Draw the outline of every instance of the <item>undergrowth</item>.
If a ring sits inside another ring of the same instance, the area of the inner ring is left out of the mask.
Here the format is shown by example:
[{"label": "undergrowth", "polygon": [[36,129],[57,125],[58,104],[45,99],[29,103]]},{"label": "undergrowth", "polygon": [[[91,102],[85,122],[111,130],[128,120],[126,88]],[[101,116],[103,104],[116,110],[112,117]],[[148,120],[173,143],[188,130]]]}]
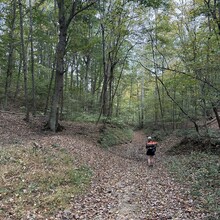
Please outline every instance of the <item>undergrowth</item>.
[{"label": "undergrowth", "polygon": [[97,114],[89,114],[86,112],[74,112],[74,115],[73,113],[65,115],[65,119],[68,120],[74,121],[77,122],[89,122],[96,123],[98,119],[99,115]]},{"label": "undergrowth", "polygon": [[218,219],[220,216],[220,180],[220,159],[218,155],[208,154],[210,153],[200,152],[195,151],[190,154],[186,155],[180,155],[172,156],[167,160],[167,165],[170,171],[177,179],[179,181],[189,186],[191,194],[197,203],[197,208],[201,209],[205,212],[209,213],[212,219]]},{"label": "undergrowth", "polygon": [[59,210],[67,207],[71,198],[84,191],[90,182],[92,174],[91,170],[87,166],[78,167],[74,166],[74,160],[67,150],[57,147],[49,147],[46,149],[35,150],[31,147],[21,147],[10,146],[12,147],[2,148],[0,152],[0,165],[1,169],[0,190],[0,197],[1,201],[0,214],[0,219],[19,219],[26,218],[30,213],[34,215],[42,215],[46,220],[46,216],[53,214]]},{"label": "undergrowth", "polygon": [[133,132],[132,130],[125,126],[126,127],[120,126],[115,126],[109,125],[102,129],[99,140],[99,142],[103,148],[105,148],[112,147],[112,146],[121,144],[130,142],[132,140],[132,136]]}]

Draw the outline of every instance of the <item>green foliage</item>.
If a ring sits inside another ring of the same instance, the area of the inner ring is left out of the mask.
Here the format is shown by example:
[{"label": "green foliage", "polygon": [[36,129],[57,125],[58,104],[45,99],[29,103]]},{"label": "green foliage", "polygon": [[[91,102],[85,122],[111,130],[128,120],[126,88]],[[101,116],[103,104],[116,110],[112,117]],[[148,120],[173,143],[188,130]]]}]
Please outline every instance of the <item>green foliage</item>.
[{"label": "green foliage", "polygon": [[204,134],[202,136],[198,134],[195,130],[191,129],[188,130],[184,129],[180,129],[174,132],[179,137],[184,137],[180,143],[172,147],[167,153],[172,155],[176,155],[183,154],[188,155],[192,153],[193,152],[202,152],[211,154],[216,155],[220,155],[220,147],[219,149],[220,143],[220,136],[219,131],[213,130],[208,130],[208,133],[206,130],[200,131],[200,134]]},{"label": "green foliage", "polygon": [[90,181],[90,179],[92,175],[92,173],[89,167],[85,166],[83,166],[79,168],[74,170],[70,170],[67,172],[69,177],[69,181],[70,183],[80,187],[83,185],[88,184]]},{"label": "green foliage", "polygon": [[[204,113],[204,109],[210,108],[212,103],[218,103],[220,82],[219,69],[219,41],[215,22],[211,14],[206,13],[209,6],[202,1],[194,1],[194,7],[190,7],[183,2],[173,2],[169,5],[169,0],[132,0],[128,3],[119,0],[113,2],[103,1],[78,14],[70,25],[68,31],[68,42],[65,59],[65,72],[63,102],[64,118],[79,121],[97,122],[101,105],[100,101],[103,90],[103,48],[105,52],[106,64],[111,63],[113,69],[112,96],[116,91],[113,102],[113,115],[120,115],[120,120],[138,126],[143,124],[142,115],[144,122],[160,120],[177,123],[182,120],[183,115],[180,109],[168,98],[163,86],[159,83],[156,89],[155,76],[143,69],[134,60],[138,60],[150,70],[154,70],[156,65],[158,75],[176,102],[192,117],[199,117]],[[36,103],[37,111],[42,111],[46,101],[54,59],[58,34],[57,27],[58,11],[55,7],[53,0],[33,3],[33,40],[35,64],[34,69],[35,75]],[[4,92],[8,62],[9,46],[11,42],[14,49],[12,57],[10,87],[8,91],[8,104],[12,101],[17,85],[18,74],[20,70],[19,93],[16,100],[16,106],[22,105],[24,100],[24,88],[22,68],[19,63],[21,50],[20,45],[19,10],[16,10],[14,36],[10,36],[13,26],[12,1],[3,0],[1,4],[1,12],[0,56],[1,60],[0,75],[0,101],[4,101]],[[31,102],[32,85],[30,71],[30,57],[29,15],[28,5],[22,0],[24,8],[24,30],[25,46],[28,57],[28,95]],[[71,1],[65,1],[68,17]],[[104,39],[102,39],[100,24],[104,27]],[[168,67],[177,71],[166,70],[160,67]],[[158,88],[160,93],[161,103],[159,101]],[[83,6],[85,2],[81,2],[78,6]],[[210,7],[215,7],[210,1]],[[200,79],[212,85],[203,83]],[[51,91],[50,101],[53,96]],[[101,118],[102,122],[107,118]],[[113,119],[113,123],[119,119]],[[205,16],[199,17],[202,13]],[[206,21],[209,15],[209,22]],[[160,103],[162,107],[160,112]]]},{"label": "green foliage", "polygon": [[17,147],[11,146],[13,147],[2,148],[0,152],[0,162],[2,178],[0,180],[0,193],[2,197],[2,203],[9,205],[7,207],[3,205],[0,211],[0,219],[2,214],[11,212],[19,219],[26,217],[24,214],[26,210],[32,206],[36,212],[42,213],[45,217],[49,214],[48,209],[52,213],[60,209],[65,209],[69,204],[71,198],[76,195],[84,191],[90,182],[92,174],[90,168],[86,166],[76,167],[74,164],[74,159],[70,153],[65,149],[63,149],[58,146],[47,147],[46,149],[39,149],[28,147],[23,147],[21,146]]},{"label": "green foliage", "polygon": [[178,137],[183,137],[194,138],[198,138],[198,133],[194,130],[196,129],[177,129],[176,128],[175,133]]},{"label": "green foliage", "polygon": [[106,148],[125,143],[130,142],[132,138],[132,130],[126,127],[123,127],[125,128],[109,125],[107,125],[102,131],[102,132],[100,135],[99,143],[100,143],[102,147]]},{"label": "green foliage", "polygon": [[168,4],[168,1],[166,0],[135,0],[146,7],[158,8],[162,6],[166,6],[167,8]]},{"label": "green foliage", "polygon": [[161,141],[167,136],[167,130],[165,131],[160,128],[156,129],[148,127],[146,128],[144,128],[144,134],[145,132],[147,138],[147,136],[151,136],[154,140]]},{"label": "green foliage", "polygon": [[190,155],[178,157],[174,156],[169,159],[166,164],[171,172],[177,179],[190,187],[191,193],[194,198],[197,202],[197,205],[205,211],[214,215],[212,217],[220,215],[220,208],[218,204],[220,197],[220,181],[219,183],[220,175],[220,161],[219,156],[206,153],[193,152]]},{"label": "green foliage", "polygon": [[78,122],[93,122],[93,123],[97,122],[99,115],[97,114],[93,114],[85,112],[74,112],[71,114],[67,114],[65,117],[65,119]]}]

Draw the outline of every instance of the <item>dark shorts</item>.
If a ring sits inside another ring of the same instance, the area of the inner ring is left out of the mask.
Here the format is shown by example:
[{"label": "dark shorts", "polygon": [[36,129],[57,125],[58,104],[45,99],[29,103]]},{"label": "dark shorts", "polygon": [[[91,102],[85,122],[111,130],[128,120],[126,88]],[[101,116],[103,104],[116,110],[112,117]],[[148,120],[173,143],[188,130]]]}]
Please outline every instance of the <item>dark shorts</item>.
[{"label": "dark shorts", "polygon": [[146,155],[150,156],[154,156],[155,155],[155,151],[157,150],[153,149],[148,149]]}]

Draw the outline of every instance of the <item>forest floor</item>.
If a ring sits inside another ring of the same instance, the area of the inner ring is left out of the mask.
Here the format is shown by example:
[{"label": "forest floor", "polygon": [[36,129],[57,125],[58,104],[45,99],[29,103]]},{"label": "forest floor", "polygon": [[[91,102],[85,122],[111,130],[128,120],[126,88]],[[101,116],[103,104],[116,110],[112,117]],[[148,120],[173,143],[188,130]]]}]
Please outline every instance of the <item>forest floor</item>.
[{"label": "forest floor", "polygon": [[[180,140],[171,136],[159,143],[156,155],[155,167],[148,167],[145,152],[145,146],[146,136],[140,131],[134,132],[133,142],[108,149],[103,149],[98,146],[96,141],[98,136],[99,127],[92,124],[72,123],[64,122],[65,130],[58,133],[44,132],[39,129],[43,120],[36,119],[29,123],[25,123],[22,119],[24,115],[0,113],[0,146],[3,148],[9,146],[21,147],[35,143],[43,149],[54,145],[67,149],[76,159],[75,163],[79,165],[85,164],[91,168],[93,172],[92,182],[86,192],[72,198],[69,206],[64,210],[57,210],[55,214],[47,217],[47,219],[81,219],[85,220],[89,219],[96,220],[134,220],[138,219],[149,220],[165,220],[169,219],[184,220],[195,220],[208,219],[208,213],[205,213],[197,204],[190,195],[187,184],[176,182],[174,178],[169,175],[164,165],[167,156],[165,152]],[[5,219],[18,219],[11,208],[6,208],[6,202],[0,192],[0,209],[7,213],[0,213]],[[30,207],[21,219],[46,219],[43,214]],[[11,201],[13,204],[13,198],[10,198],[7,204]]]}]

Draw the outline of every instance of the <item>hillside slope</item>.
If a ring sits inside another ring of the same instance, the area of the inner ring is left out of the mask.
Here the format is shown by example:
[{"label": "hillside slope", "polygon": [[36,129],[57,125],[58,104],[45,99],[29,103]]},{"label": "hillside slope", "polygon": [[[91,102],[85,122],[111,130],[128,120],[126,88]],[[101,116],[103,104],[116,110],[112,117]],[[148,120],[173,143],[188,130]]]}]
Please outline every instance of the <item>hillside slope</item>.
[{"label": "hillside slope", "polygon": [[[206,212],[198,206],[197,202],[191,198],[188,188],[183,184],[178,184],[167,172],[164,166],[165,151],[178,141],[175,137],[170,137],[159,144],[156,157],[156,165],[152,168],[148,168],[145,153],[145,146],[146,136],[141,132],[135,132],[132,143],[122,145],[106,150],[99,147],[96,143],[100,128],[92,124],[83,124],[67,122],[64,123],[66,130],[59,133],[54,133],[41,131],[42,120],[34,119],[28,124],[23,121],[23,116],[19,114],[0,113],[0,145],[4,148],[10,145],[21,147],[29,145],[33,146],[33,142],[44,149],[50,146],[58,146],[67,149],[76,159],[76,164],[81,165],[85,164],[91,168],[93,172],[93,176],[91,185],[85,194],[76,196],[71,199],[69,207],[63,210],[58,207],[55,213],[51,213],[48,219],[75,219],[110,220],[141,219],[150,220],[163,219],[198,220],[205,219],[211,214]],[[31,208],[22,213],[24,219],[46,219],[40,210]],[[16,214],[10,213],[5,213],[5,219],[17,219]],[[0,203],[2,207],[4,204]]]}]

